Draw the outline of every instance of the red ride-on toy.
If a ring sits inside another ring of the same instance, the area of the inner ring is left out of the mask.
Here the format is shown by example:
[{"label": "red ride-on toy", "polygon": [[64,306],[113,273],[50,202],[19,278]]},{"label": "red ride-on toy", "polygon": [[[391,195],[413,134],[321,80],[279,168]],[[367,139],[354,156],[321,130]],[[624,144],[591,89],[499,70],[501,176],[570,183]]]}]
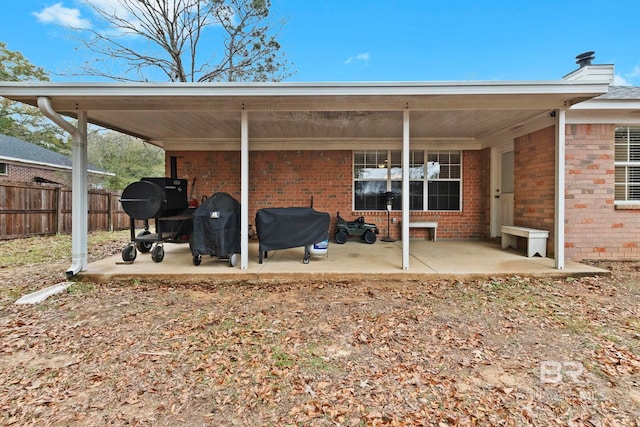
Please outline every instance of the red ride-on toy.
[{"label": "red ride-on toy", "polygon": [[343,244],[352,236],[360,236],[363,241],[369,244],[374,244],[380,231],[375,224],[366,223],[364,217],[359,217],[354,221],[346,221],[337,213],[337,221],[335,237],[336,243]]}]

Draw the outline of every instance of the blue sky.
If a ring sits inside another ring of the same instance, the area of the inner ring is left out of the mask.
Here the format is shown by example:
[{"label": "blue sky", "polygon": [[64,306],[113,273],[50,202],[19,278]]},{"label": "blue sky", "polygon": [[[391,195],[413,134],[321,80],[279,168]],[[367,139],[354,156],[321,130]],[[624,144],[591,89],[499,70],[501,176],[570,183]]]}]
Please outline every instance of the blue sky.
[{"label": "blue sky", "polygon": [[[287,20],[278,38],[296,73],[287,81],[442,81],[465,80],[556,80],[575,69],[575,55],[590,50],[597,52],[594,63],[615,64],[616,84],[640,86],[640,33],[636,22],[640,12],[640,0],[619,0],[611,3],[591,0],[530,1],[526,0],[478,1],[456,0],[439,1],[423,0],[272,0],[271,18]],[[3,2],[0,24],[0,41],[6,42],[10,50],[19,51],[33,63],[49,71],[53,81],[81,81],[89,78],[56,75],[77,69],[85,56],[74,39],[72,31],[65,28],[63,20],[94,26],[95,17],[81,0],[16,0]],[[114,0],[91,0],[96,3]]]}]

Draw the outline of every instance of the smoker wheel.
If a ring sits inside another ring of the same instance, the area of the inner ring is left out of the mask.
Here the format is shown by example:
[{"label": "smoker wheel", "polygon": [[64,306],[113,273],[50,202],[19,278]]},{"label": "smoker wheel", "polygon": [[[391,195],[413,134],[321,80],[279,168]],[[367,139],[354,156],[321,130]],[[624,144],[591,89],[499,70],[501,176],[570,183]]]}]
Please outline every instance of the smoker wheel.
[{"label": "smoker wheel", "polygon": [[[152,242],[136,242],[135,247],[142,253],[147,253],[151,251],[153,244]],[[148,230],[143,230],[142,232],[138,233],[136,237],[141,237],[152,233]]]},{"label": "smoker wheel", "polygon": [[127,245],[122,251],[122,257],[123,261],[128,262],[133,262],[137,256],[137,252],[135,246],[131,245]]},{"label": "smoker wheel", "polygon": [[164,250],[162,246],[161,245],[157,245],[153,248],[152,253],[152,260],[157,263],[162,262],[162,261],[164,257]]},{"label": "smoker wheel", "polygon": [[343,231],[340,231],[336,233],[335,237],[336,243],[341,244],[345,244],[348,239],[348,235],[347,233]]}]

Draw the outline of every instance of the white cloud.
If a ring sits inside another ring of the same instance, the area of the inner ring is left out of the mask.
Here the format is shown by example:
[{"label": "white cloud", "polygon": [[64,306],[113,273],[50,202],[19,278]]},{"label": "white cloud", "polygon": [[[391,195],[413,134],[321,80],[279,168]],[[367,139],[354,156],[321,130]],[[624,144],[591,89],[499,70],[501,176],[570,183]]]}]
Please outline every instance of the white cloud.
[{"label": "white cloud", "polygon": [[371,53],[367,52],[365,53],[361,53],[354,56],[349,57],[345,62],[345,64],[349,64],[355,61],[360,61],[367,62],[370,58],[370,54]]},{"label": "white cloud", "polygon": [[[105,12],[109,15],[113,15],[125,20],[132,19],[133,16],[127,7],[119,0],[83,0],[84,3],[90,5],[91,7]],[[137,6],[136,2],[131,2],[130,7],[136,10],[143,10],[142,8]]]},{"label": "white cloud", "polygon": [[615,75],[613,84],[619,86],[635,86],[637,81],[640,76],[640,66],[635,66],[631,72],[625,73],[621,74],[623,75],[617,74]]},{"label": "white cloud", "polygon": [[[98,31],[107,37],[136,36],[140,34],[146,33],[143,23],[139,18],[145,16],[149,19],[146,7],[134,0],[125,1],[121,0],[76,0],[86,5],[86,10],[93,12],[96,16],[95,26],[103,26]],[[148,2],[152,9],[157,11],[161,4],[166,3],[167,12],[171,15],[172,11],[186,6],[184,0],[166,0],[162,2]],[[104,20],[101,12],[108,16],[113,17],[111,24]],[[116,20],[127,24],[125,26],[116,26],[112,25]],[[193,8],[197,8],[197,2],[191,0],[187,3]],[[143,21],[149,21],[143,18]]]},{"label": "white cloud", "polygon": [[92,25],[88,20],[81,18],[81,14],[79,9],[65,8],[61,2],[46,8],[39,12],[34,12],[33,14],[41,23],[50,24],[57,24],[65,27],[78,28],[88,28]]},{"label": "white cloud", "polygon": [[635,66],[633,70],[629,73],[627,75],[632,78],[640,76],[640,66]]},{"label": "white cloud", "polygon": [[631,84],[622,76],[618,74],[615,74],[614,77],[613,81],[613,85],[618,86],[631,86]]}]

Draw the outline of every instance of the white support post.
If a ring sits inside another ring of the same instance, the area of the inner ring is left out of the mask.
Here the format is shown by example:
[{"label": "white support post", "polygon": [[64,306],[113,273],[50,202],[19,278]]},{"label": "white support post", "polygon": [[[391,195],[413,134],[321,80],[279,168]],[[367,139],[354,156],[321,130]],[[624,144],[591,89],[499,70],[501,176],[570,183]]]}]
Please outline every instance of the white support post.
[{"label": "white support post", "polygon": [[403,133],[402,156],[402,266],[403,270],[409,270],[409,205],[410,196],[409,181],[409,170],[410,126],[410,114],[409,110],[404,110],[403,119]]},{"label": "white support post", "polygon": [[566,167],[565,150],[566,141],[565,137],[566,131],[566,120],[565,109],[556,110],[556,153],[555,164],[556,162],[555,190],[554,247],[555,269],[564,269],[564,261],[565,255],[564,251],[565,241],[565,174]]},{"label": "white support post", "polygon": [[248,112],[243,110],[241,114],[241,198],[241,270],[247,270],[249,257],[248,242],[249,220],[248,216],[249,208],[249,150],[248,127]]},{"label": "white support post", "polygon": [[[78,121],[77,126],[78,132],[75,133],[72,144],[72,182],[72,265],[80,264],[80,271],[85,271],[88,263],[88,236],[88,184],[87,173],[88,165],[87,142],[87,111],[78,112]],[[74,275],[78,272],[73,273],[69,270],[66,275]]]}]

